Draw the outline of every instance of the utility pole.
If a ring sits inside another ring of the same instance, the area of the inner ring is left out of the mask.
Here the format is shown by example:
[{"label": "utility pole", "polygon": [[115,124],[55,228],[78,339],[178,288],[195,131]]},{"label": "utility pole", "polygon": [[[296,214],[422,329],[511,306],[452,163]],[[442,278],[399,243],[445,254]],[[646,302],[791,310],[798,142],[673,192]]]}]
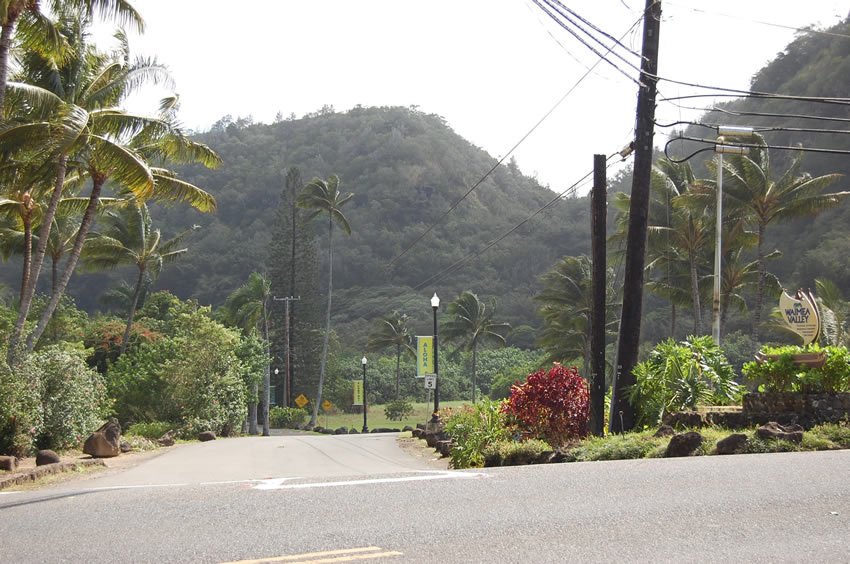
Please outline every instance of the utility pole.
[{"label": "utility pole", "polygon": [[285,301],[285,348],[284,352],[285,362],[285,369],[283,383],[283,392],[282,397],[283,401],[287,407],[291,407],[292,396],[291,389],[290,341],[290,301],[300,301],[300,297],[290,297],[273,297],[274,301]]},{"label": "utility pole", "polygon": [[636,115],[635,153],[624,276],[623,299],[611,413],[609,428],[612,433],[620,433],[633,428],[635,421],[635,410],[626,397],[626,390],[636,382],[632,373],[637,360],[640,337],[650,185],[653,151],[654,125],[661,8],[661,0],[646,0],[643,28],[641,73]]},{"label": "utility pole", "polygon": [[606,156],[597,153],[594,157],[594,181],[591,193],[591,236],[592,258],[592,297],[591,324],[591,433],[602,437],[604,424],[605,370],[605,341],[607,270],[606,251],[607,195]]}]

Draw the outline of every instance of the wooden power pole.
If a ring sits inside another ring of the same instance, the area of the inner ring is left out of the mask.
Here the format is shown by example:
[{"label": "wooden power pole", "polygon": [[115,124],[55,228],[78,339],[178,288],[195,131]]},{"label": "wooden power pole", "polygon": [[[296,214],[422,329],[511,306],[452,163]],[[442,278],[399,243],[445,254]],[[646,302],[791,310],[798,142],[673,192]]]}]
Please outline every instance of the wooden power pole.
[{"label": "wooden power pole", "polygon": [[597,153],[594,157],[594,181],[591,193],[591,239],[592,261],[592,300],[591,323],[591,433],[602,437],[604,424],[605,368],[606,302],[607,276],[606,247],[607,197],[606,156]]},{"label": "wooden power pole", "polygon": [[646,0],[643,25],[642,60],[636,117],[635,152],[629,219],[628,237],[626,247],[623,297],[609,428],[611,432],[619,433],[633,429],[635,422],[635,410],[626,397],[626,390],[636,382],[632,373],[637,362],[641,325],[646,243],[653,147],[661,5],[661,0]]},{"label": "wooden power pole", "polygon": [[285,364],[285,369],[283,381],[283,392],[282,396],[283,402],[287,407],[291,407],[292,401],[292,392],[290,352],[291,348],[290,341],[291,336],[290,327],[290,301],[299,301],[300,297],[291,297],[273,297],[274,301],[285,301],[285,346],[284,350]]}]

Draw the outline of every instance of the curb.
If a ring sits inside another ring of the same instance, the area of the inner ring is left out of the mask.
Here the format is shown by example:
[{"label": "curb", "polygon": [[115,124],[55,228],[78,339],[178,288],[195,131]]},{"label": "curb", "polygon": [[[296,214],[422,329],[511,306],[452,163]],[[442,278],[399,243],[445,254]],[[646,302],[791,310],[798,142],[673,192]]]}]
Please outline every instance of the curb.
[{"label": "curb", "polygon": [[64,462],[49,464],[34,468],[22,473],[16,473],[6,476],[0,478],[0,490],[14,486],[34,481],[45,476],[76,470],[83,467],[98,466],[107,467],[102,459],[87,459],[73,462]]}]

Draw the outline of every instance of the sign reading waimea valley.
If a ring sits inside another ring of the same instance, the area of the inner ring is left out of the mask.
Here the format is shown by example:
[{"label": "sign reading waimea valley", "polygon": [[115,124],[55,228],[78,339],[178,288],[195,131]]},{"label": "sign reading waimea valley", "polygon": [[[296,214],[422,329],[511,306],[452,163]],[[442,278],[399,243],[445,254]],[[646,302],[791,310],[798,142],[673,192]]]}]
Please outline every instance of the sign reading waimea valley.
[{"label": "sign reading waimea valley", "polygon": [[783,291],[780,297],[779,307],[785,322],[791,330],[803,338],[803,346],[808,345],[817,340],[820,332],[820,317],[814,296],[809,292],[799,289],[793,297]]}]

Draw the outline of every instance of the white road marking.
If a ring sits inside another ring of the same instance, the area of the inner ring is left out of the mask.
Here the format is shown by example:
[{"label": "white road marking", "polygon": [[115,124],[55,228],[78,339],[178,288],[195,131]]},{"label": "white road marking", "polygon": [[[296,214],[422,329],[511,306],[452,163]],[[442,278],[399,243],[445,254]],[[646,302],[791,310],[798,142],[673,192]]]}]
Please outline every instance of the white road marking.
[{"label": "white road marking", "polygon": [[304,489],[377,484],[451,479],[470,479],[488,476],[482,473],[459,473],[447,472],[443,473],[395,478],[383,478],[329,482],[319,482],[315,483],[279,485],[265,484],[259,486],[255,486],[254,489],[272,490],[287,489]]},{"label": "white road marking", "polygon": [[261,479],[229,480],[231,481],[223,481],[203,482],[199,485],[224,485],[233,484],[254,483],[275,482],[275,481],[279,482],[287,480],[291,480],[302,479],[299,477],[289,477],[285,478]]},{"label": "white road marking", "polygon": [[154,484],[132,485],[106,486],[83,489],[82,491],[104,491],[113,490],[134,489],[155,488],[178,487],[187,486],[187,483],[178,483],[174,484]]},{"label": "white road marking", "polygon": [[341,549],[281,556],[229,562],[223,564],[258,564],[278,562],[295,562],[304,564],[309,563],[342,562],[357,560],[383,558],[391,556],[400,556],[404,554],[396,551],[386,551],[379,547],[360,547],[362,548]]}]

